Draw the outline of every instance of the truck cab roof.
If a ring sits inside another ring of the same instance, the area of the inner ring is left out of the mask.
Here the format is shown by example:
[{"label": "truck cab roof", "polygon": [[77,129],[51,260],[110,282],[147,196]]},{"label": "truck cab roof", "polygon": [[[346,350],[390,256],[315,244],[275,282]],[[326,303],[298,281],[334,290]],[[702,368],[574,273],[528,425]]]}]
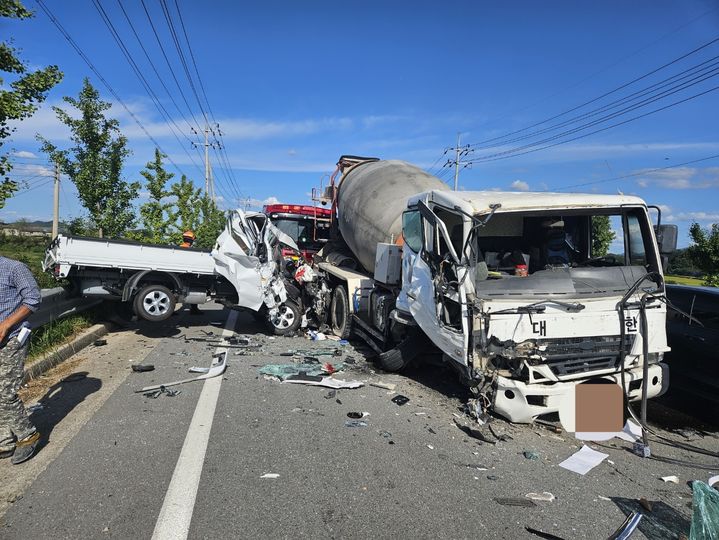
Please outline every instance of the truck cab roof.
[{"label": "truck cab roof", "polygon": [[615,208],[626,205],[635,206],[646,206],[645,202],[639,197],[627,195],[617,195],[574,193],[486,191],[459,191],[433,190],[415,195],[408,200],[408,206],[413,206],[420,200],[427,202],[434,202],[451,208],[458,206],[465,212],[473,215],[491,212],[490,205],[501,204],[496,212],[559,210],[591,208]]}]

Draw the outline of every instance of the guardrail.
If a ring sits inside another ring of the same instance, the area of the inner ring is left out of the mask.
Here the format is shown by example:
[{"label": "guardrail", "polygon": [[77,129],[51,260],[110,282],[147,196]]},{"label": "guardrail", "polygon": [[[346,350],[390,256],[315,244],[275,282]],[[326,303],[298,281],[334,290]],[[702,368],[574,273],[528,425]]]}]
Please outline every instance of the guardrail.
[{"label": "guardrail", "polygon": [[55,320],[79,313],[97,305],[102,301],[98,299],[92,299],[70,295],[66,290],[61,287],[50,289],[44,289],[41,291],[42,299],[41,303],[37,311],[30,316],[29,321],[32,326],[37,328]]}]

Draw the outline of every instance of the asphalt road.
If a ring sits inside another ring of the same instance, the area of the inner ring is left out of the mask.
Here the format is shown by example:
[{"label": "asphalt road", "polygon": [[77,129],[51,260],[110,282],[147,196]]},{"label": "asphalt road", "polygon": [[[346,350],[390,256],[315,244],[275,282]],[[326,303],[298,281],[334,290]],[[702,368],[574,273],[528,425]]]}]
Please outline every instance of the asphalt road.
[{"label": "asphalt road", "polygon": [[[247,315],[239,314],[234,329],[262,347],[252,355],[228,354],[228,368],[223,377],[177,386],[181,394],[150,399],[134,391],[144,386],[187,378],[189,366],[209,366],[216,346],[193,338],[217,341],[230,312],[206,307],[204,317],[191,317],[185,310],[165,324],[134,328],[113,334],[105,347],[91,348],[73,369],[86,377],[57,385],[39,400],[47,406],[33,414],[38,424],[52,431],[48,443],[34,460],[14,468],[0,461],[0,480],[19,486],[0,525],[0,539],[159,538],[537,538],[524,529],[530,527],[565,538],[607,538],[642,496],[655,503],[635,537],[670,538],[688,530],[691,517],[691,491],[686,482],[719,474],[719,468],[708,471],[639,458],[628,451],[629,443],[619,440],[591,445],[610,457],[583,477],[557,466],[581,446],[574,438],[538,427],[510,425],[498,419],[492,423],[497,434],[512,437],[489,445],[467,436],[454,425],[455,414],[463,418],[464,393],[450,370],[429,364],[420,365],[401,375],[380,373],[354,346],[344,346],[341,360],[351,359],[340,379],[396,383],[395,393],[369,385],[336,391],[269,380],[257,372],[262,365],[288,362],[279,352],[333,346],[330,342],[312,342],[302,337],[270,338]],[[495,498],[525,498],[526,493],[549,491],[557,498],[528,507],[504,506]],[[713,459],[659,444],[651,448],[656,454],[709,463]],[[652,414],[658,429],[692,422],[655,407]],[[693,430],[689,434],[692,443],[717,450],[717,434]],[[347,427],[347,412],[368,412],[365,426]],[[155,372],[132,373],[130,363],[154,364]],[[390,400],[399,392],[411,400],[401,407]],[[659,477],[675,474],[680,484],[664,483]],[[524,450],[537,452],[539,460],[526,459]]]}]

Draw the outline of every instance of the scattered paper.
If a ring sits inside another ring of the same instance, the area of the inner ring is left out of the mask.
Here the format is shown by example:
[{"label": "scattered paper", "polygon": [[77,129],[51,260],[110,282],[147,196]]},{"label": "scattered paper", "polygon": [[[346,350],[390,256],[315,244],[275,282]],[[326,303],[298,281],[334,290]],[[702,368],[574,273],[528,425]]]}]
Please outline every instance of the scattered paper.
[{"label": "scattered paper", "polygon": [[559,466],[566,469],[577,473],[581,475],[585,474],[598,465],[609,456],[608,455],[594,450],[585,445],[584,444],[580,450],[559,464]]},{"label": "scattered paper", "polygon": [[598,441],[604,441],[616,437],[632,443],[638,440],[642,435],[642,427],[628,419],[622,431],[620,432],[577,432],[575,435],[576,438],[581,440]]},{"label": "scattered paper", "polygon": [[284,380],[283,383],[303,384],[326,387],[337,389],[354,389],[363,386],[363,383],[359,381],[346,381],[329,377],[325,377],[318,381],[299,379],[294,380],[288,379]]},{"label": "scattered paper", "polygon": [[717,475],[710,478],[709,479],[707,483],[710,487],[713,487],[715,483],[719,482],[719,475]]},{"label": "scattered paper", "polygon": [[665,483],[670,482],[675,484],[679,484],[679,479],[676,475],[672,475],[670,476],[661,477],[661,478]]},{"label": "scattered paper", "polygon": [[280,475],[276,473],[266,473],[261,476],[260,477],[260,478],[264,478],[273,479],[279,478]]}]

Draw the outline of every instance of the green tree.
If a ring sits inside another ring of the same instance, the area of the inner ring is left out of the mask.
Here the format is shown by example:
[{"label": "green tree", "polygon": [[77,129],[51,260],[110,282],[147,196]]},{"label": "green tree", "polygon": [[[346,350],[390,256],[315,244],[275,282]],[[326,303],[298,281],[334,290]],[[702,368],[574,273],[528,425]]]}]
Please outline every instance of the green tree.
[{"label": "green tree", "polygon": [[[48,91],[62,80],[63,75],[55,65],[29,72],[27,65],[17,57],[17,51],[10,42],[2,41],[0,45],[0,72],[9,73],[12,79],[7,90],[0,88],[0,150],[6,140],[16,128],[8,126],[8,122],[22,120],[32,115],[45,98]],[[18,188],[18,184],[8,176],[12,166],[6,154],[0,153],[0,208],[4,207],[6,200],[11,197]],[[0,0],[0,17],[19,19],[26,19],[32,17],[33,13],[25,8],[19,0]],[[0,87],[5,86],[5,77],[0,73]]]},{"label": "green tree", "polygon": [[704,274],[704,281],[705,285],[715,287],[719,286],[719,224],[712,224],[709,229],[704,229],[696,222],[690,226],[690,236],[694,244],[688,248],[690,256],[694,263]]},{"label": "green tree", "polygon": [[226,224],[227,218],[226,213],[217,207],[216,203],[209,196],[205,195],[199,200],[200,214],[200,221],[195,232],[197,236],[196,246],[202,248],[211,249],[214,245],[217,238],[224,228]]},{"label": "green tree", "polygon": [[69,127],[74,146],[67,150],[60,150],[54,144],[38,135],[38,139],[43,143],[42,149],[76,185],[80,200],[98,230],[99,236],[120,237],[135,223],[133,200],[137,198],[140,182],[126,182],[122,177],[123,162],[130,153],[127,147],[127,139],[119,132],[119,122],[115,119],[107,119],[104,113],[111,107],[110,103],[102,101],[98,92],[86,77],[78,98],[64,97],[64,101],[79,111],[77,118],[59,107],[52,107],[59,120]]},{"label": "green tree", "polygon": [[592,249],[591,251],[592,257],[604,257],[609,251],[609,247],[616,237],[616,233],[612,230],[609,216],[592,216]]},{"label": "green tree", "polygon": [[141,205],[140,213],[143,230],[134,236],[139,240],[159,244],[167,243],[170,226],[170,214],[173,204],[166,199],[172,194],[167,188],[167,184],[175,176],[164,168],[163,159],[167,157],[156,147],[154,160],[146,164],[145,170],[141,171],[141,175],[146,179],[146,187],[149,194],[149,201]]},{"label": "green tree", "polygon": [[184,174],[179,181],[172,185],[170,191],[170,195],[175,197],[170,214],[170,242],[174,244],[179,244],[182,240],[182,232],[189,230],[195,231],[200,221],[200,210],[198,202],[201,198],[201,190],[195,187],[192,181],[188,179]]},{"label": "green tree", "polygon": [[224,228],[226,221],[226,214],[216,204],[212,199],[202,192],[200,188],[195,188],[194,183],[183,175],[180,181],[171,186],[170,195],[175,197],[175,201],[172,203],[173,209],[170,213],[171,231],[170,239],[172,243],[179,244],[182,240],[182,233],[191,229],[196,235],[195,247],[208,249],[213,247],[216,239]]}]

